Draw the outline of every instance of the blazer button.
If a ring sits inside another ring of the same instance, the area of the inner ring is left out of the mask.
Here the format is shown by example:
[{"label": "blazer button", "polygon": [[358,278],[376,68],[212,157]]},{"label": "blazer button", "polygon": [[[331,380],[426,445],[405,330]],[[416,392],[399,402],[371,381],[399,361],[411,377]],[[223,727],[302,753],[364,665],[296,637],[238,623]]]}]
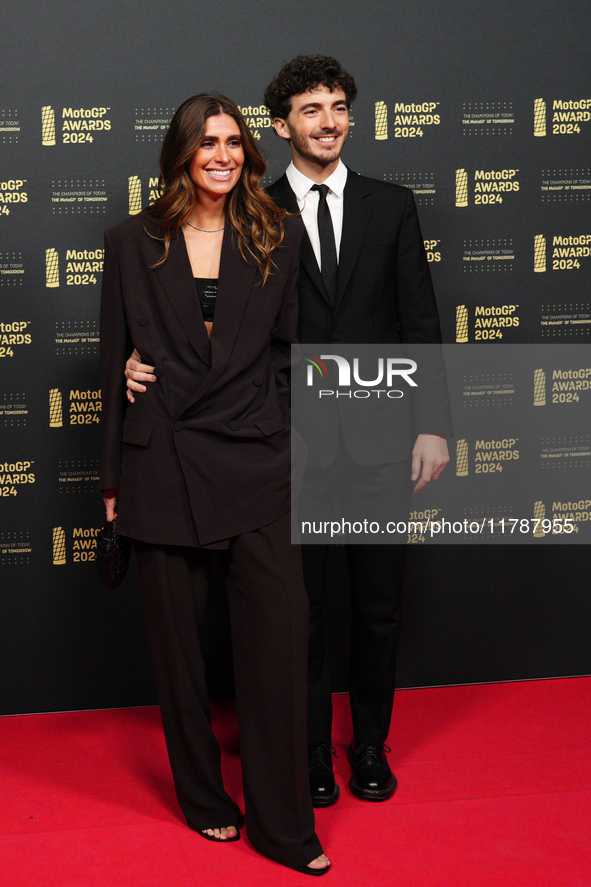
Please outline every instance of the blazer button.
[{"label": "blazer button", "polygon": [[331,338],[333,341],[337,341],[341,339],[342,337],[342,333],[338,332],[333,332],[331,336]]},{"label": "blazer button", "polygon": [[159,367],[154,367],[153,374],[158,378],[163,377],[164,373],[163,369]]},{"label": "blazer button", "polygon": [[240,426],[238,422],[233,420],[229,424],[230,430],[234,431],[238,430]]},{"label": "blazer button", "polygon": [[263,382],[263,377],[260,375],[255,375],[253,378],[253,384],[256,386],[261,386]]},{"label": "blazer button", "polygon": [[183,430],[184,426],[183,422],[179,421],[175,422],[173,427],[175,432],[179,432]]},{"label": "blazer button", "polygon": [[141,316],[137,318],[137,322],[140,326],[144,327],[148,325],[149,323],[149,318],[145,316]]}]

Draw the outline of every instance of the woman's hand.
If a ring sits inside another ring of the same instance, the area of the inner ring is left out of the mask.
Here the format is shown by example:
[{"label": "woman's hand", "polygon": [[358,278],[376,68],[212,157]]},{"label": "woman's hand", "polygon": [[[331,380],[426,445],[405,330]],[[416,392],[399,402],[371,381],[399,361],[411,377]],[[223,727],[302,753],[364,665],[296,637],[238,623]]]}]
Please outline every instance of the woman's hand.
[{"label": "woman's hand", "polygon": [[103,499],[105,506],[107,521],[111,522],[115,518],[117,502],[119,493],[119,489],[108,489],[103,492]]},{"label": "woman's hand", "polygon": [[153,375],[154,367],[142,364],[140,355],[135,348],[132,354],[126,364],[125,376],[127,380],[127,397],[130,402],[134,404],[135,400],[132,392],[142,393],[148,389],[141,382],[157,382],[157,377]]}]

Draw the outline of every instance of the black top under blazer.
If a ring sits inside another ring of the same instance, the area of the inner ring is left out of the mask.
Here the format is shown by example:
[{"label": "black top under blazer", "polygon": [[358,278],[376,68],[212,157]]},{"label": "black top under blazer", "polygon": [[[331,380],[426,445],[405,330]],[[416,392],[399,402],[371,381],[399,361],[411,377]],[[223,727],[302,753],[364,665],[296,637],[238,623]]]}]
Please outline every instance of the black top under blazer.
[{"label": "black top under blazer", "polygon": [[[274,272],[263,286],[259,269],[242,258],[230,226],[226,221],[221,256],[215,320],[210,341],[200,310],[190,263],[182,232],[172,243],[169,257],[163,265],[154,267],[163,254],[162,230],[155,220],[141,214],[106,231],[101,314],[101,354],[103,429],[100,489],[119,488],[118,532],[154,544],[226,547],[228,538],[265,526],[286,514],[290,508],[289,364],[291,344],[296,341],[298,256],[303,227],[300,219],[286,217],[284,243],[273,252]],[[144,362],[154,366],[158,380],[131,404],[127,401],[123,373],[132,347],[136,347]]]},{"label": "black top under blazer", "polygon": [[[342,344],[436,344],[441,342],[439,317],[428,263],[412,191],[408,188],[359,175],[349,170],[344,191],[343,222],[334,304],[328,297],[309,237],[305,232],[301,247],[301,268],[298,283],[299,308],[298,339],[303,344],[330,344],[336,353]],[[325,400],[307,420],[315,429],[315,435],[303,434],[309,446],[308,467],[321,468],[331,463],[338,448],[340,428],[351,456],[362,466],[409,460],[416,433],[452,434],[451,416],[443,362],[433,348],[429,353],[428,384],[421,387],[421,395],[405,399],[391,410],[392,402],[383,404],[390,416],[382,416],[381,433],[372,434],[360,424],[358,406],[346,398]],[[276,203],[289,212],[298,213],[298,203],[287,177],[283,176],[266,190]]]}]

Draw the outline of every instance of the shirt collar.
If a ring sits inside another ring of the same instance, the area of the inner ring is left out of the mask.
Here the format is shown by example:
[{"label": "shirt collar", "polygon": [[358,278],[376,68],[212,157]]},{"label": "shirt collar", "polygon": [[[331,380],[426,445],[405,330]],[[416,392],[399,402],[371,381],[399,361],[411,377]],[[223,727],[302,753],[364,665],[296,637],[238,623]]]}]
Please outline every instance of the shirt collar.
[{"label": "shirt collar", "polygon": [[[300,202],[304,199],[310,190],[316,183],[298,170],[291,161],[287,169],[286,173],[289,183],[297,198]],[[341,160],[333,172],[324,182],[335,195],[340,198],[344,190],[347,179],[348,169]]]}]

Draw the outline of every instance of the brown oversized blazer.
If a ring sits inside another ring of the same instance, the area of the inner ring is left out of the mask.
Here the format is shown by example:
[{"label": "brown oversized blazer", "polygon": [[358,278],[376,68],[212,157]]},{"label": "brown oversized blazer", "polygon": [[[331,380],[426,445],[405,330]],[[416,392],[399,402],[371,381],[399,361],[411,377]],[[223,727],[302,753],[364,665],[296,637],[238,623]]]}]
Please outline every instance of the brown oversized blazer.
[{"label": "brown oversized blazer", "polygon": [[[243,260],[228,221],[224,230],[214,325],[210,341],[204,324],[183,234],[173,241],[167,262],[154,268],[163,254],[162,232],[157,222],[142,214],[106,231],[101,314],[101,363],[103,411],[103,442],[100,489],[119,488],[118,532],[154,544],[225,547],[227,538],[265,526],[287,513],[290,507],[290,447],[288,374],[291,344],[296,341],[299,249],[304,226],[299,219],[286,217],[284,243],[272,253],[275,267],[264,286],[257,265]],[[154,366],[158,381],[131,405],[126,399],[123,373],[126,361],[134,345],[145,362]]]}]

